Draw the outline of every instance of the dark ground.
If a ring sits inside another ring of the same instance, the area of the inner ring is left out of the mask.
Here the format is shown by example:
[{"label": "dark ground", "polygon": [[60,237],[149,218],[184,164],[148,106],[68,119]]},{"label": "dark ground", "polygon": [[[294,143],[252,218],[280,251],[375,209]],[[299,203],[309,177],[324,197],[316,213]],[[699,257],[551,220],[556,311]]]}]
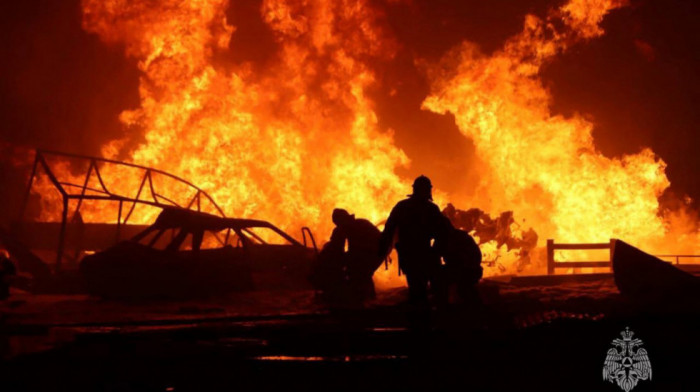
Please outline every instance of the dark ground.
[{"label": "dark ground", "polygon": [[82,296],[40,297],[20,294],[2,308],[6,357],[1,367],[3,391],[207,391],[240,390],[461,390],[490,391],[533,390],[546,391],[621,391],[618,386],[602,381],[602,366],[611,341],[627,326],[643,341],[653,367],[652,381],[641,381],[633,391],[697,391],[699,318],[694,310],[644,309],[619,297],[609,276],[588,281],[535,286],[516,282],[482,284],[483,309],[455,307],[430,314],[429,329],[415,328],[403,305],[404,288],[381,292],[377,301],[364,309],[329,310],[315,302],[311,292],[260,294],[196,302],[157,302],[140,304],[98,300]]}]

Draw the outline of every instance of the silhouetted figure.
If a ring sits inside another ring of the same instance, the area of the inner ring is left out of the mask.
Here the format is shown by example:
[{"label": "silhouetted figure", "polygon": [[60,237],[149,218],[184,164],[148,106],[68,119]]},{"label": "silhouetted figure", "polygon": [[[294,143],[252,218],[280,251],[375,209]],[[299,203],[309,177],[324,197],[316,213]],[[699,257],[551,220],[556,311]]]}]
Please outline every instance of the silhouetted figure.
[{"label": "silhouetted figure", "polygon": [[10,293],[9,289],[10,287],[10,281],[12,277],[16,274],[16,270],[14,264],[4,255],[0,255],[0,300],[4,300],[9,298]]},{"label": "silhouetted figure", "polygon": [[378,246],[381,233],[377,227],[366,219],[359,219],[342,209],[334,209],[332,218],[336,226],[329,242],[331,246],[344,248],[347,240],[346,264],[348,279],[354,294],[362,298],[374,298],[375,292],[372,276],[376,270],[381,264],[383,259],[378,256]]},{"label": "silhouetted figure", "polygon": [[401,201],[392,209],[381,237],[379,255],[383,258],[390,252],[395,234],[398,238],[395,246],[399,259],[399,268],[405,273],[409,289],[409,299],[412,304],[427,304],[428,288],[429,283],[434,287],[440,265],[440,250],[433,247],[433,241],[446,235],[449,229],[445,224],[445,219],[437,206],[432,201],[432,184],[426,176],[420,176],[413,182],[413,193],[406,199]]},{"label": "silhouetted figure", "polygon": [[450,228],[449,233],[445,238],[446,243],[440,246],[445,265],[442,268],[442,276],[441,283],[445,285],[443,296],[447,296],[447,290],[451,284],[456,285],[458,295],[463,302],[468,303],[475,303],[478,299],[476,286],[483,274],[483,268],[481,267],[482,255],[481,251],[475,240],[465,231],[453,227],[449,220],[445,217],[446,223]]},{"label": "silhouetted figure", "polygon": [[[319,260],[314,273],[314,282],[318,288],[322,290],[328,299],[333,301],[344,300],[360,301],[375,297],[375,291],[372,277],[375,271],[381,264],[382,258],[378,256],[378,248],[380,232],[369,220],[356,218],[343,209],[334,209],[332,219],[336,227],[333,231],[329,242],[325,244],[319,256]],[[347,241],[347,252],[345,251]]]}]

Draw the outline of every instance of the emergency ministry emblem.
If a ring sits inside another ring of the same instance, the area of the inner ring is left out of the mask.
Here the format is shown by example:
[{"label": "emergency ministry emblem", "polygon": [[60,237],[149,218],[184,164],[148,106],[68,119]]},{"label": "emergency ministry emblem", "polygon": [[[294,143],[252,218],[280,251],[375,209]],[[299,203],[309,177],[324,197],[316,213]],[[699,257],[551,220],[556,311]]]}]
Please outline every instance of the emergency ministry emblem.
[{"label": "emergency ministry emblem", "polygon": [[615,382],[623,391],[628,392],[635,387],[640,380],[651,380],[652,376],[652,370],[647,351],[641,347],[643,343],[640,339],[634,338],[633,340],[634,333],[627,328],[621,332],[622,339],[617,338],[612,341],[613,347],[608,350],[603,369],[603,379],[611,382]]}]

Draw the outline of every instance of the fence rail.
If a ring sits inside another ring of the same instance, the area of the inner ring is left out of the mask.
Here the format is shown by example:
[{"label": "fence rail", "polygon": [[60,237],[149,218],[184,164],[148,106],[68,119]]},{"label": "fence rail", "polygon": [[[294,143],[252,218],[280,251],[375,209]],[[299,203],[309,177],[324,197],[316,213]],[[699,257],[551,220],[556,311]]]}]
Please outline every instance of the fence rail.
[{"label": "fence rail", "polygon": [[[606,243],[555,243],[553,239],[547,239],[547,274],[551,275],[555,274],[556,269],[563,268],[612,268],[613,249],[616,239],[611,239]],[[555,250],[605,250],[609,250],[609,259],[606,261],[576,261],[566,262],[556,261],[554,256]],[[681,259],[690,258],[700,258],[700,255],[668,255],[653,255],[661,259],[675,259],[675,265],[681,265]]]}]

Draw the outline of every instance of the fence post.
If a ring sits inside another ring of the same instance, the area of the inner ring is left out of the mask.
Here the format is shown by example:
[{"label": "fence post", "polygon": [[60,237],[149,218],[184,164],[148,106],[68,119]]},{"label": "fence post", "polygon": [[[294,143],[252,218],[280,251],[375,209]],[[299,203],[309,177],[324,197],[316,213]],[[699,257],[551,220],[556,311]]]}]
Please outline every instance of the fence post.
[{"label": "fence post", "polygon": [[554,264],[554,240],[552,239],[548,239],[547,242],[547,271],[548,275],[553,275],[555,271]]},{"label": "fence post", "polygon": [[613,268],[613,259],[615,242],[616,240],[612,238],[608,241],[610,241],[609,246],[609,253],[610,269],[612,272]]}]

